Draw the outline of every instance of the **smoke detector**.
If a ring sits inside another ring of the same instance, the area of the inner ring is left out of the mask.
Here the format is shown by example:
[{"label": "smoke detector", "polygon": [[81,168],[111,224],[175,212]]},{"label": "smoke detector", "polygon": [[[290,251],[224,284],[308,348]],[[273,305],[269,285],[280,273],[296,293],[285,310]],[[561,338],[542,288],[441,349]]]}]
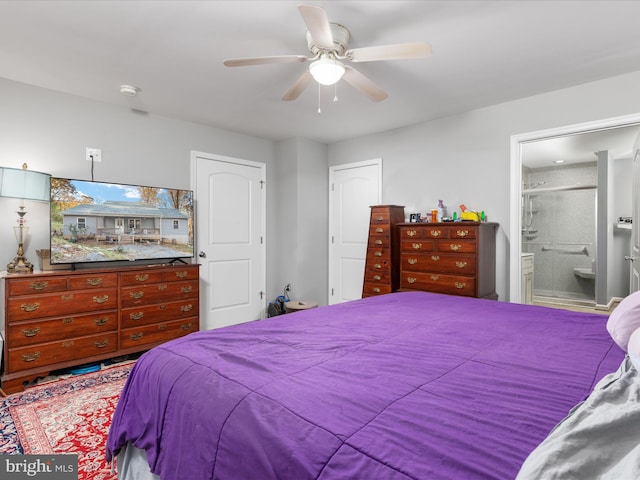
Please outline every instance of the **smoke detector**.
[{"label": "smoke detector", "polygon": [[136,96],[140,89],[137,87],[129,85],[120,85],[120,93],[126,96],[130,96],[132,97]]}]

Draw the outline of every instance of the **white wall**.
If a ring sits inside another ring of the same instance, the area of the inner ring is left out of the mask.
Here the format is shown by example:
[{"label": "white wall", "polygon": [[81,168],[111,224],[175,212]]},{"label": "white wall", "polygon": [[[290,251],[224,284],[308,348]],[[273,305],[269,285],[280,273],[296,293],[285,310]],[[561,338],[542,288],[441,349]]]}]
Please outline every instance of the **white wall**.
[{"label": "white wall", "polygon": [[485,210],[489,220],[501,223],[497,236],[497,291],[501,300],[509,300],[510,196],[510,137],[513,135],[619,116],[640,112],[640,72],[625,75],[501,104],[395,130],[373,134],[329,145],[329,166],[377,157],[384,157],[382,203],[405,205],[407,211],[425,211],[432,208],[441,197],[450,211],[462,203],[472,209]]},{"label": "white wall", "polygon": [[[77,97],[0,79],[0,166],[20,168],[23,162],[27,162],[31,170],[42,171],[56,176],[87,180],[91,179],[91,163],[85,160],[85,147],[102,148],[103,162],[95,164],[94,180],[190,189],[190,152],[194,150],[266,163],[268,178],[274,162],[274,145],[271,141],[183,121],[149,114],[136,113],[126,108],[108,105]],[[26,257],[37,266],[38,260],[35,249],[49,248],[48,204],[27,202],[27,219],[30,229]],[[1,198],[0,203],[0,270],[6,269],[6,265],[15,255],[17,247],[11,226],[15,225],[18,200]],[[269,224],[272,212],[268,210],[266,219]],[[268,258],[274,257],[268,250]]]}]

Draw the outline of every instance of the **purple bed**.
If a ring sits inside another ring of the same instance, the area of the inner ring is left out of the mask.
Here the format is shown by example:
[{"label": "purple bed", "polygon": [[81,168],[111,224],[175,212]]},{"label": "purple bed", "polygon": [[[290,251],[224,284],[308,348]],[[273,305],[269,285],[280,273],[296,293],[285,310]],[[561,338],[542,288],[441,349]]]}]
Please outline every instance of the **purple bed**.
[{"label": "purple bed", "polygon": [[110,461],[127,444],[146,451],[149,469],[164,480],[233,479],[513,479],[527,456],[578,403],[584,400],[602,377],[618,368],[625,355],[606,332],[606,316],[421,292],[403,292],[369,298],[220,329],[195,333],[154,348],[140,358],[130,375],[113,418],[107,444],[107,456]]}]

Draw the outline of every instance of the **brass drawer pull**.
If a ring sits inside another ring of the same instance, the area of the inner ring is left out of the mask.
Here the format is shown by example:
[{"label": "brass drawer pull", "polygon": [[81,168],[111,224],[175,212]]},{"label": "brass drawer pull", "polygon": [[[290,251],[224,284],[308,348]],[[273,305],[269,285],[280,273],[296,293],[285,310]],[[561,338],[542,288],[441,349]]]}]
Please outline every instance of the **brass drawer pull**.
[{"label": "brass drawer pull", "polygon": [[134,320],[138,320],[144,317],[144,312],[135,312],[137,313],[132,313],[129,315],[130,319]]},{"label": "brass drawer pull", "polygon": [[373,290],[374,293],[380,293],[380,288],[376,287],[374,287]]},{"label": "brass drawer pull", "polygon": [[382,267],[382,265],[380,264],[374,264],[374,268],[377,269],[381,269]]},{"label": "brass drawer pull", "polygon": [[62,301],[69,301],[73,300],[74,296],[73,294],[64,294],[66,295],[62,295],[61,298]]},{"label": "brass drawer pull", "polygon": [[185,286],[181,288],[181,291],[184,293],[190,293],[193,289],[193,287],[191,286]]},{"label": "brass drawer pull", "polygon": [[383,216],[379,216],[375,219],[378,221],[383,221],[384,219],[384,217]]},{"label": "brass drawer pull", "polygon": [[408,264],[411,265],[415,265],[418,261],[418,259],[416,258],[408,258],[407,261]]},{"label": "brass drawer pull", "polygon": [[159,289],[157,290],[163,291],[167,289],[168,288],[167,284],[159,284],[157,288]]},{"label": "brass drawer pull", "polygon": [[409,230],[406,232],[408,237],[413,237],[417,235],[417,231],[415,230]]},{"label": "brass drawer pull", "polygon": [[97,348],[103,348],[107,346],[109,344],[109,340],[108,339],[105,339],[101,340],[97,340],[94,342],[94,346]]},{"label": "brass drawer pull", "polygon": [[408,277],[407,279],[408,283],[412,284],[416,282],[418,280],[414,277]]},{"label": "brass drawer pull", "polygon": [[162,324],[158,324],[157,328],[159,329],[157,330],[163,331],[167,329],[167,324],[165,323],[160,323]]},{"label": "brass drawer pull", "polygon": [[442,231],[438,230],[431,230],[430,232],[431,236],[436,237],[438,237],[442,235]]},{"label": "brass drawer pull", "polygon": [[470,234],[468,230],[457,230],[456,235],[459,237],[465,237]]},{"label": "brass drawer pull", "polygon": [[135,299],[139,299],[143,297],[144,296],[144,292],[142,291],[137,291],[133,292],[133,291],[129,293],[131,298]]},{"label": "brass drawer pull", "polygon": [[101,278],[88,278],[86,281],[87,284],[91,286],[98,286],[102,285],[103,281],[103,279]]},{"label": "brass drawer pull", "polygon": [[36,311],[39,307],[40,304],[37,302],[30,304],[21,304],[21,310],[25,311],[26,312],[31,312]]},{"label": "brass drawer pull", "polygon": [[109,299],[109,296],[107,295],[103,295],[101,296],[94,296],[93,299],[94,302],[100,304],[106,303]]},{"label": "brass drawer pull", "polygon": [[149,275],[147,274],[137,274],[135,278],[136,280],[140,282],[144,282],[148,280],[149,279]]},{"label": "brass drawer pull", "polygon": [[382,245],[383,243],[384,242],[380,239],[376,239],[374,242],[375,245]]},{"label": "brass drawer pull", "polygon": [[36,351],[36,352],[28,354],[23,354],[22,357],[23,361],[27,362],[31,362],[37,360],[40,356],[41,355],[39,351]]},{"label": "brass drawer pull", "polygon": [[420,243],[413,243],[412,246],[413,249],[420,250],[422,248],[422,244]]},{"label": "brass drawer pull", "polygon": [[457,251],[461,249],[462,247],[462,245],[458,244],[450,244],[450,249],[453,251]]},{"label": "brass drawer pull", "polygon": [[187,322],[189,323],[182,324],[180,328],[182,329],[180,330],[190,330],[192,328],[192,324],[191,322]]},{"label": "brass drawer pull", "polygon": [[376,251],[378,252],[374,252],[374,256],[380,257],[384,254],[380,251]]},{"label": "brass drawer pull", "polygon": [[379,275],[374,275],[373,278],[374,280],[379,281],[381,280],[381,276]]},{"label": "brass drawer pull", "polygon": [[440,280],[439,279],[439,275],[431,275],[431,280],[436,281]]},{"label": "brass drawer pull", "polygon": [[180,272],[176,272],[175,274],[177,278],[182,278],[180,279],[187,277],[188,273],[187,271],[178,271]]},{"label": "brass drawer pull", "polygon": [[432,261],[436,262],[440,260],[440,256],[434,255],[435,256],[431,256]]},{"label": "brass drawer pull", "polygon": [[108,323],[108,317],[103,317],[99,318],[96,318],[94,321],[95,325],[98,326],[102,326]]},{"label": "brass drawer pull", "polygon": [[161,310],[165,310],[167,309],[167,305],[166,304],[162,304],[157,307]]},{"label": "brass drawer pull", "polygon": [[69,340],[62,342],[62,346],[65,348],[70,348],[74,346],[74,341],[72,340]]},{"label": "brass drawer pull", "polygon": [[140,340],[143,336],[144,334],[141,332],[138,333],[132,334],[131,333],[130,338],[131,340],[136,341]]},{"label": "brass drawer pull", "polygon": [[40,331],[40,328],[38,327],[34,328],[30,328],[22,330],[22,333],[27,337],[33,337],[37,335]]},{"label": "brass drawer pull", "polygon": [[381,227],[377,227],[379,228],[376,228],[375,232],[378,233],[383,233],[384,231],[385,230]]},{"label": "brass drawer pull", "polygon": [[72,317],[66,317],[68,318],[64,318],[62,321],[63,324],[67,325],[71,324],[74,320],[74,318]]},{"label": "brass drawer pull", "polygon": [[184,312],[188,312],[192,310],[193,309],[193,305],[192,304],[188,304],[186,305],[182,305],[180,308],[181,311]]},{"label": "brass drawer pull", "polygon": [[457,289],[463,289],[466,285],[466,283],[462,282],[455,282],[455,284],[454,284]]},{"label": "brass drawer pull", "polygon": [[467,266],[467,262],[465,261],[456,261],[455,265],[459,268],[465,268]]},{"label": "brass drawer pull", "polygon": [[48,286],[48,282],[46,281],[43,281],[39,282],[33,282],[30,284],[30,288],[34,290],[39,291],[46,289]]}]

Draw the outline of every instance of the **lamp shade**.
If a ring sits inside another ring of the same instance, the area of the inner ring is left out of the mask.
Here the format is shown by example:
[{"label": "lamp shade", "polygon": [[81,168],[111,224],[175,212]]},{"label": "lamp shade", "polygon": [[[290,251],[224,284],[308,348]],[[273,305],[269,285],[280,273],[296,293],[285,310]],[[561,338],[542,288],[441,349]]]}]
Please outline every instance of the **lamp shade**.
[{"label": "lamp shade", "polygon": [[50,174],[23,169],[19,169],[0,167],[0,197],[9,197],[22,199],[40,201],[50,201]]},{"label": "lamp shade", "polygon": [[339,62],[324,55],[320,59],[314,62],[309,66],[309,70],[314,79],[319,83],[323,85],[332,85],[336,83],[341,79],[345,72],[345,67]]}]

